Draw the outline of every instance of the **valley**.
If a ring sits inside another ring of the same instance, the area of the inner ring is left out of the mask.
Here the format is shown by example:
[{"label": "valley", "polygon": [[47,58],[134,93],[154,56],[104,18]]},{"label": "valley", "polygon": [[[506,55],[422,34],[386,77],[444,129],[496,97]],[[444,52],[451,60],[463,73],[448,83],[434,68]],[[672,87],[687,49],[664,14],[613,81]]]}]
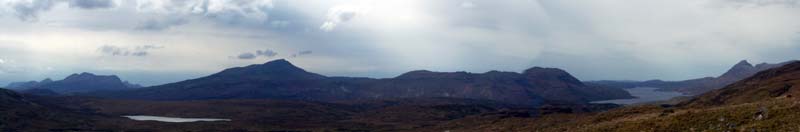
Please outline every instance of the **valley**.
[{"label": "valley", "polygon": [[800,131],[800,4],[800,0],[0,0],[0,132],[781,132]]}]

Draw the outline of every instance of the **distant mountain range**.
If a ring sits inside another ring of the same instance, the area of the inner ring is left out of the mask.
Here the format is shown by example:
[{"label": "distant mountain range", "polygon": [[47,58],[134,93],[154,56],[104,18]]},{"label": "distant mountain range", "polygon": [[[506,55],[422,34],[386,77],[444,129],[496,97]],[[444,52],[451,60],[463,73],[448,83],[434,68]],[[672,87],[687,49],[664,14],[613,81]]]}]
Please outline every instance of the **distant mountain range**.
[{"label": "distant mountain range", "polygon": [[796,61],[790,61],[774,64],[762,63],[755,66],[745,60],[742,60],[731,68],[725,73],[717,77],[709,77],[679,81],[664,81],[660,80],[638,81],[594,81],[584,82],[590,85],[595,85],[607,87],[623,88],[646,87],[654,87],[664,91],[675,91],[690,95],[696,95],[708,92],[709,91],[720,88],[751,76],[761,71],[782,66]]},{"label": "distant mountain range", "polygon": [[86,95],[113,98],[142,99],[157,100],[195,100],[218,99],[290,99],[324,101],[375,99],[440,97],[482,99],[501,101],[506,103],[534,105],[544,102],[586,103],[590,101],[627,98],[632,98],[630,94],[620,89],[591,86],[586,85],[563,70],[552,68],[544,68],[536,67],[526,70],[522,73],[493,71],[481,74],[462,72],[434,72],[422,70],[409,72],[394,78],[380,79],[345,77],[330,77],[308,72],[293,65],[288,61],[282,59],[260,64],[228,69],[209,76],[163,85],[131,90],[96,92]]},{"label": "distant mountain range", "polygon": [[30,92],[40,94],[51,94],[55,93],[60,94],[67,94],[82,93],[101,90],[122,90],[142,87],[141,85],[133,84],[123,81],[118,77],[114,75],[97,75],[90,73],[73,74],[62,80],[54,81],[48,78],[41,81],[14,82],[5,87],[11,89],[26,93]]},{"label": "distant mountain range", "polygon": [[[285,60],[278,60],[263,64],[229,69],[206,77],[159,86],[128,90],[95,92],[90,95],[124,99],[97,98],[78,96],[31,96],[0,88],[0,131],[221,131],[458,131],[693,131],[794,131],[800,123],[800,116],[797,112],[800,92],[800,62],[783,63],[776,67],[761,70],[756,66],[740,63],[718,79],[746,75],[748,71],[760,71],[724,87],[683,100],[621,107],[611,104],[559,104],[554,102],[568,102],[584,100],[591,100],[591,96],[579,94],[611,95],[615,92],[582,83],[564,71],[553,68],[531,68],[521,73],[492,71],[485,73],[412,71],[393,78],[381,79],[338,77],[329,77],[304,71]],[[184,117],[209,117],[233,119],[229,122],[167,123],[129,120],[119,116],[132,114]],[[545,103],[539,106],[532,106],[509,100],[517,98],[532,97]],[[499,98],[491,94],[502,94],[511,97]],[[524,96],[513,92],[524,92],[533,96]],[[467,92],[452,92],[447,90],[459,90]],[[573,96],[586,96],[582,98],[570,98]],[[278,91],[292,94],[271,93]],[[127,99],[153,99],[149,100],[131,100]],[[179,96],[174,99],[166,96]]]}]

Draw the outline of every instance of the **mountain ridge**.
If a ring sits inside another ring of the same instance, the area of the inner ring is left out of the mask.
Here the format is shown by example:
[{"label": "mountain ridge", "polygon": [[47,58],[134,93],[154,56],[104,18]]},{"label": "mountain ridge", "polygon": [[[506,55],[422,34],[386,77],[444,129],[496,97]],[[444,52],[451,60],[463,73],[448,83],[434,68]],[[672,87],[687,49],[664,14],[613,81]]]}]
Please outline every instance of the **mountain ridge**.
[{"label": "mountain ridge", "polygon": [[[631,98],[630,94],[620,89],[615,89],[596,87],[588,87],[565,71],[554,68],[546,68],[536,67],[529,69],[522,73],[496,71],[479,74],[463,72],[435,72],[424,70],[411,71],[392,78],[377,79],[369,78],[343,77],[329,77],[309,72],[295,66],[286,60],[280,59],[265,63],[226,69],[219,72],[205,77],[167,84],[139,89],[116,92],[98,92],[87,95],[104,97],[161,100],[184,100],[227,99],[238,98],[251,99],[256,98],[279,99],[319,100],[324,101],[362,99],[397,98],[440,97],[452,97],[496,100],[519,104],[540,104],[545,101],[558,100],[567,102],[586,103],[593,100],[625,98]],[[601,91],[607,94],[596,94]]]},{"label": "mountain ridge", "polygon": [[137,84],[133,84],[123,80],[115,75],[98,75],[91,73],[85,72],[80,73],[75,73],[68,76],[61,80],[54,81],[49,78],[39,81],[18,82],[10,83],[7,87],[15,90],[23,92],[37,89],[40,90],[49,90],[61,94],[71,94],[78,93],[95,91],[100,90],[119,90],[126,89],[139,88],[143,86]]}]

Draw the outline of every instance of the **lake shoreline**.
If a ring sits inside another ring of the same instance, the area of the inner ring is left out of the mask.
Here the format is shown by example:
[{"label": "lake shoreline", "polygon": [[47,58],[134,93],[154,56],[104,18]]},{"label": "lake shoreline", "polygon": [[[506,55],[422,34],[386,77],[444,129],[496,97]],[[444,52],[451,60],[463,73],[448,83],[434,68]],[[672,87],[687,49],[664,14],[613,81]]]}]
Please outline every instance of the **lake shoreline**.
[{"label": "lake shoreline", "polygon": [[168,117],[157,116],[139,115],[131,115],[127,116],[121,116],[132,120],[141,121],[155,121],[164,122],[177,123],[198,122],[207,122],[226,121],[232,121],[231,119],[227,119],[207,118],[188,118]]},{"label": "lake shoreline", "polygon": [[669,91],[664,91],[658,90],[661,88],[647,87],[636,87],[638,88],[623,89],[627,91],[636,98],[630,99],[618,99],[610,100],[594,101],[589,103],[601,104],[599,103],[610,103],[623,105],[627,105],[643,103],[661,101],[669,100],[675,97],[686,96],[688,95],[679,92]]}]

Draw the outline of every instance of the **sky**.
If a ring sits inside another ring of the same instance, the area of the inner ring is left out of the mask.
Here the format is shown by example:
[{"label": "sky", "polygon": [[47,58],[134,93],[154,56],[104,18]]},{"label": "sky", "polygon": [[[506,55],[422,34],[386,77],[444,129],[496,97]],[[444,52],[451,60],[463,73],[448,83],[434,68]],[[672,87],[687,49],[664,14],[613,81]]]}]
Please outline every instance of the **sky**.
[{"label": "sky", "polygon": [[264,63],[271,60],[286,59],[305,70],[330,76],[352,76],[382,78],[393,77],[408,71],[422,69],[445,72],[464,71],[479,73],[495,70],[519,72],[534,66],[562,68],[582,80],[647,80],[651,79],[678,80],[720,75],[740,60],[746,59],[754,63],[768,62],[773,63],[797,59],[800,55],[800,0],[512,0],[218,0],[0,0],[0,85],[17,81],[40,80],[46,78],[61,79],[73,73],[88,72],[107,75],[113,74],[131,82],[147,85],[156,85],[205,76],[227,68]]}]

